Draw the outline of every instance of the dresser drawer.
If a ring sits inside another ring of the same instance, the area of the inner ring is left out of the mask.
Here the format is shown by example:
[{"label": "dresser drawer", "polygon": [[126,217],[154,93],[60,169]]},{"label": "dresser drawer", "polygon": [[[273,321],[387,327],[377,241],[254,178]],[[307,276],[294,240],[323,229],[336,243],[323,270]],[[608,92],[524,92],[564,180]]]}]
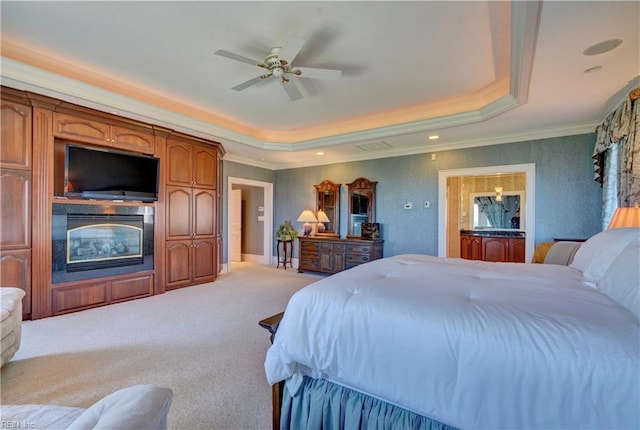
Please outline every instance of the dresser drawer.
[{"label": "dresser drawer", "polygon": [[323,244],[316,242],[301,241],[301,251],[309,251],[314,252],[318,250]]},{"label": "dresser drawer", "polygon": [[346,256],[346,260],[347,264],[362,264],[368,262],[372,260],[371,256],[369,254],[351,253],[347,253]]},{"label": "dresser drawer", "polygon": [[372,245],[364,244],[357,244],[351,245],[351,244],[346,246],[346,250],[349,254],[353,253],[370,254],[373,246]]}]

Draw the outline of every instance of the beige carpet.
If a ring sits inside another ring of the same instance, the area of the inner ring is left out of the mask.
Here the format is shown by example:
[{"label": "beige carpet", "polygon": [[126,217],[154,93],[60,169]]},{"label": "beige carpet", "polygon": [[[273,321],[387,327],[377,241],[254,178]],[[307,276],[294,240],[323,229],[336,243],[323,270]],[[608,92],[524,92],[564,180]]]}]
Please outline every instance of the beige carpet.
[{"label": "beige carpet", "polygon": [[175,394],[167,425],[173,429],[267,429],[271,427],[271,390],[264,375],[263,362],[269,344],[269,333],[257,324],[259,320],[282,311],[293,293],[321,277],[249,263],[234,263],[234,271],[220,276],[216,282],[176,290],[160,295],[56,317],[24,322],[21,349],[1,370],[1,404],[35,403],[87,407],[102,397],[118,389],[135,384],[149,383],[170,387]]}]

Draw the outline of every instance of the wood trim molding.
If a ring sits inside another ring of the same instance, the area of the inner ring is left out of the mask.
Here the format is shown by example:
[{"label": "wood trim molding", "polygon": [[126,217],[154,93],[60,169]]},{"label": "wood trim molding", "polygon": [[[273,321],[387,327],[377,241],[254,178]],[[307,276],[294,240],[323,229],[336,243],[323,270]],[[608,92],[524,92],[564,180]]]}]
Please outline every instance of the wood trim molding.
[{"label": "wood trim molding", "polygon": [[52,241],[51,209],[53,201],[53,147],[54,143],[53,132],[53,112],[42,108],[33,108],[33,140],[34,144],[33,151],[33,186],[32,219],[41,221],[32,223],[32,318],[37,319],[51,316],[51,296],[50,291],[52,267],[51,245]]}]

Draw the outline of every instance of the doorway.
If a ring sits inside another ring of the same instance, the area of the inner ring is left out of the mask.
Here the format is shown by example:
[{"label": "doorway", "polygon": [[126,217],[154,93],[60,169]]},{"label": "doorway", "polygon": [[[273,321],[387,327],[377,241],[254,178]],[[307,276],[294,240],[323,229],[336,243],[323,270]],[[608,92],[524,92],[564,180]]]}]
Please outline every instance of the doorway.
[{"label": "doorway", "polygon": [[238,230],[238,226],[233,226],[234,219],[238,220],[237,209],[237,204],[234,206],[233,202],[238,200],[238,193],[233,194],[239,188],[258,188],[261,193],[262,199],[258,208],[262,210],[245,214],[245,217],[250,217],[252,221],[256,220],[261,224],[262,238],[261,252],[255,256],[258,263],[267,265],[271,264],[273,244],[273,184],[271,183],[235,177],[228,177],[228,185],[227,194],[228,198],[227,211],[227,260],[226,271],[231,273],[233,262],[233,255],[238,253],[235,248],[242,239],[243,229]]},{"label": "doorway", "polygon": [[449,224],[456,215],[450,213],[449,207],[456,207],[455,204],[450,205],[447,187],[450,178],[456,178],[460,177],[500,175],[520,173],[525,174],[525,194],[524,217],[527,221],[524,229],[525,233],[525,261],[531,261],[534,252],[535,244],[535,163],[524,164],[482,167],[447,170],[439,171],[438,180],[438,199],[439,203],[438,226],[438,256],[443,257],[447,257],[447,248],[449,241]]}]

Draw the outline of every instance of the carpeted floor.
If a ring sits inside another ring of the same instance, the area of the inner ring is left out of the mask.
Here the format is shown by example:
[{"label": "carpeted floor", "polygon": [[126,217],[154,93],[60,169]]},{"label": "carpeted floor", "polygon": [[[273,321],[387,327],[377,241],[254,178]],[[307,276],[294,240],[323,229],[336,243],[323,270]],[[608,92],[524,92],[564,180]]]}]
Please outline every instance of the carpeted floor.
[{"label": "carpeted floor", "polygon": [[269,333],[257,324],[259,320],[284,310],[290,296],[299,289],[317,280],[320,276],[249,263],[234,263],[234,271],[220,276],[216,282],[176,290],[160,295],[56,317],[24,322],[21,348],[10,362],[3,366],[1,372],[1,404],[34,403],[86,407],[119,388],[142,383],[149,383],[170,387],[175,394],[167,425],[172,429],[269,429],[271,425],[271,390],[264,375],[263,362],[269,344]]}]

